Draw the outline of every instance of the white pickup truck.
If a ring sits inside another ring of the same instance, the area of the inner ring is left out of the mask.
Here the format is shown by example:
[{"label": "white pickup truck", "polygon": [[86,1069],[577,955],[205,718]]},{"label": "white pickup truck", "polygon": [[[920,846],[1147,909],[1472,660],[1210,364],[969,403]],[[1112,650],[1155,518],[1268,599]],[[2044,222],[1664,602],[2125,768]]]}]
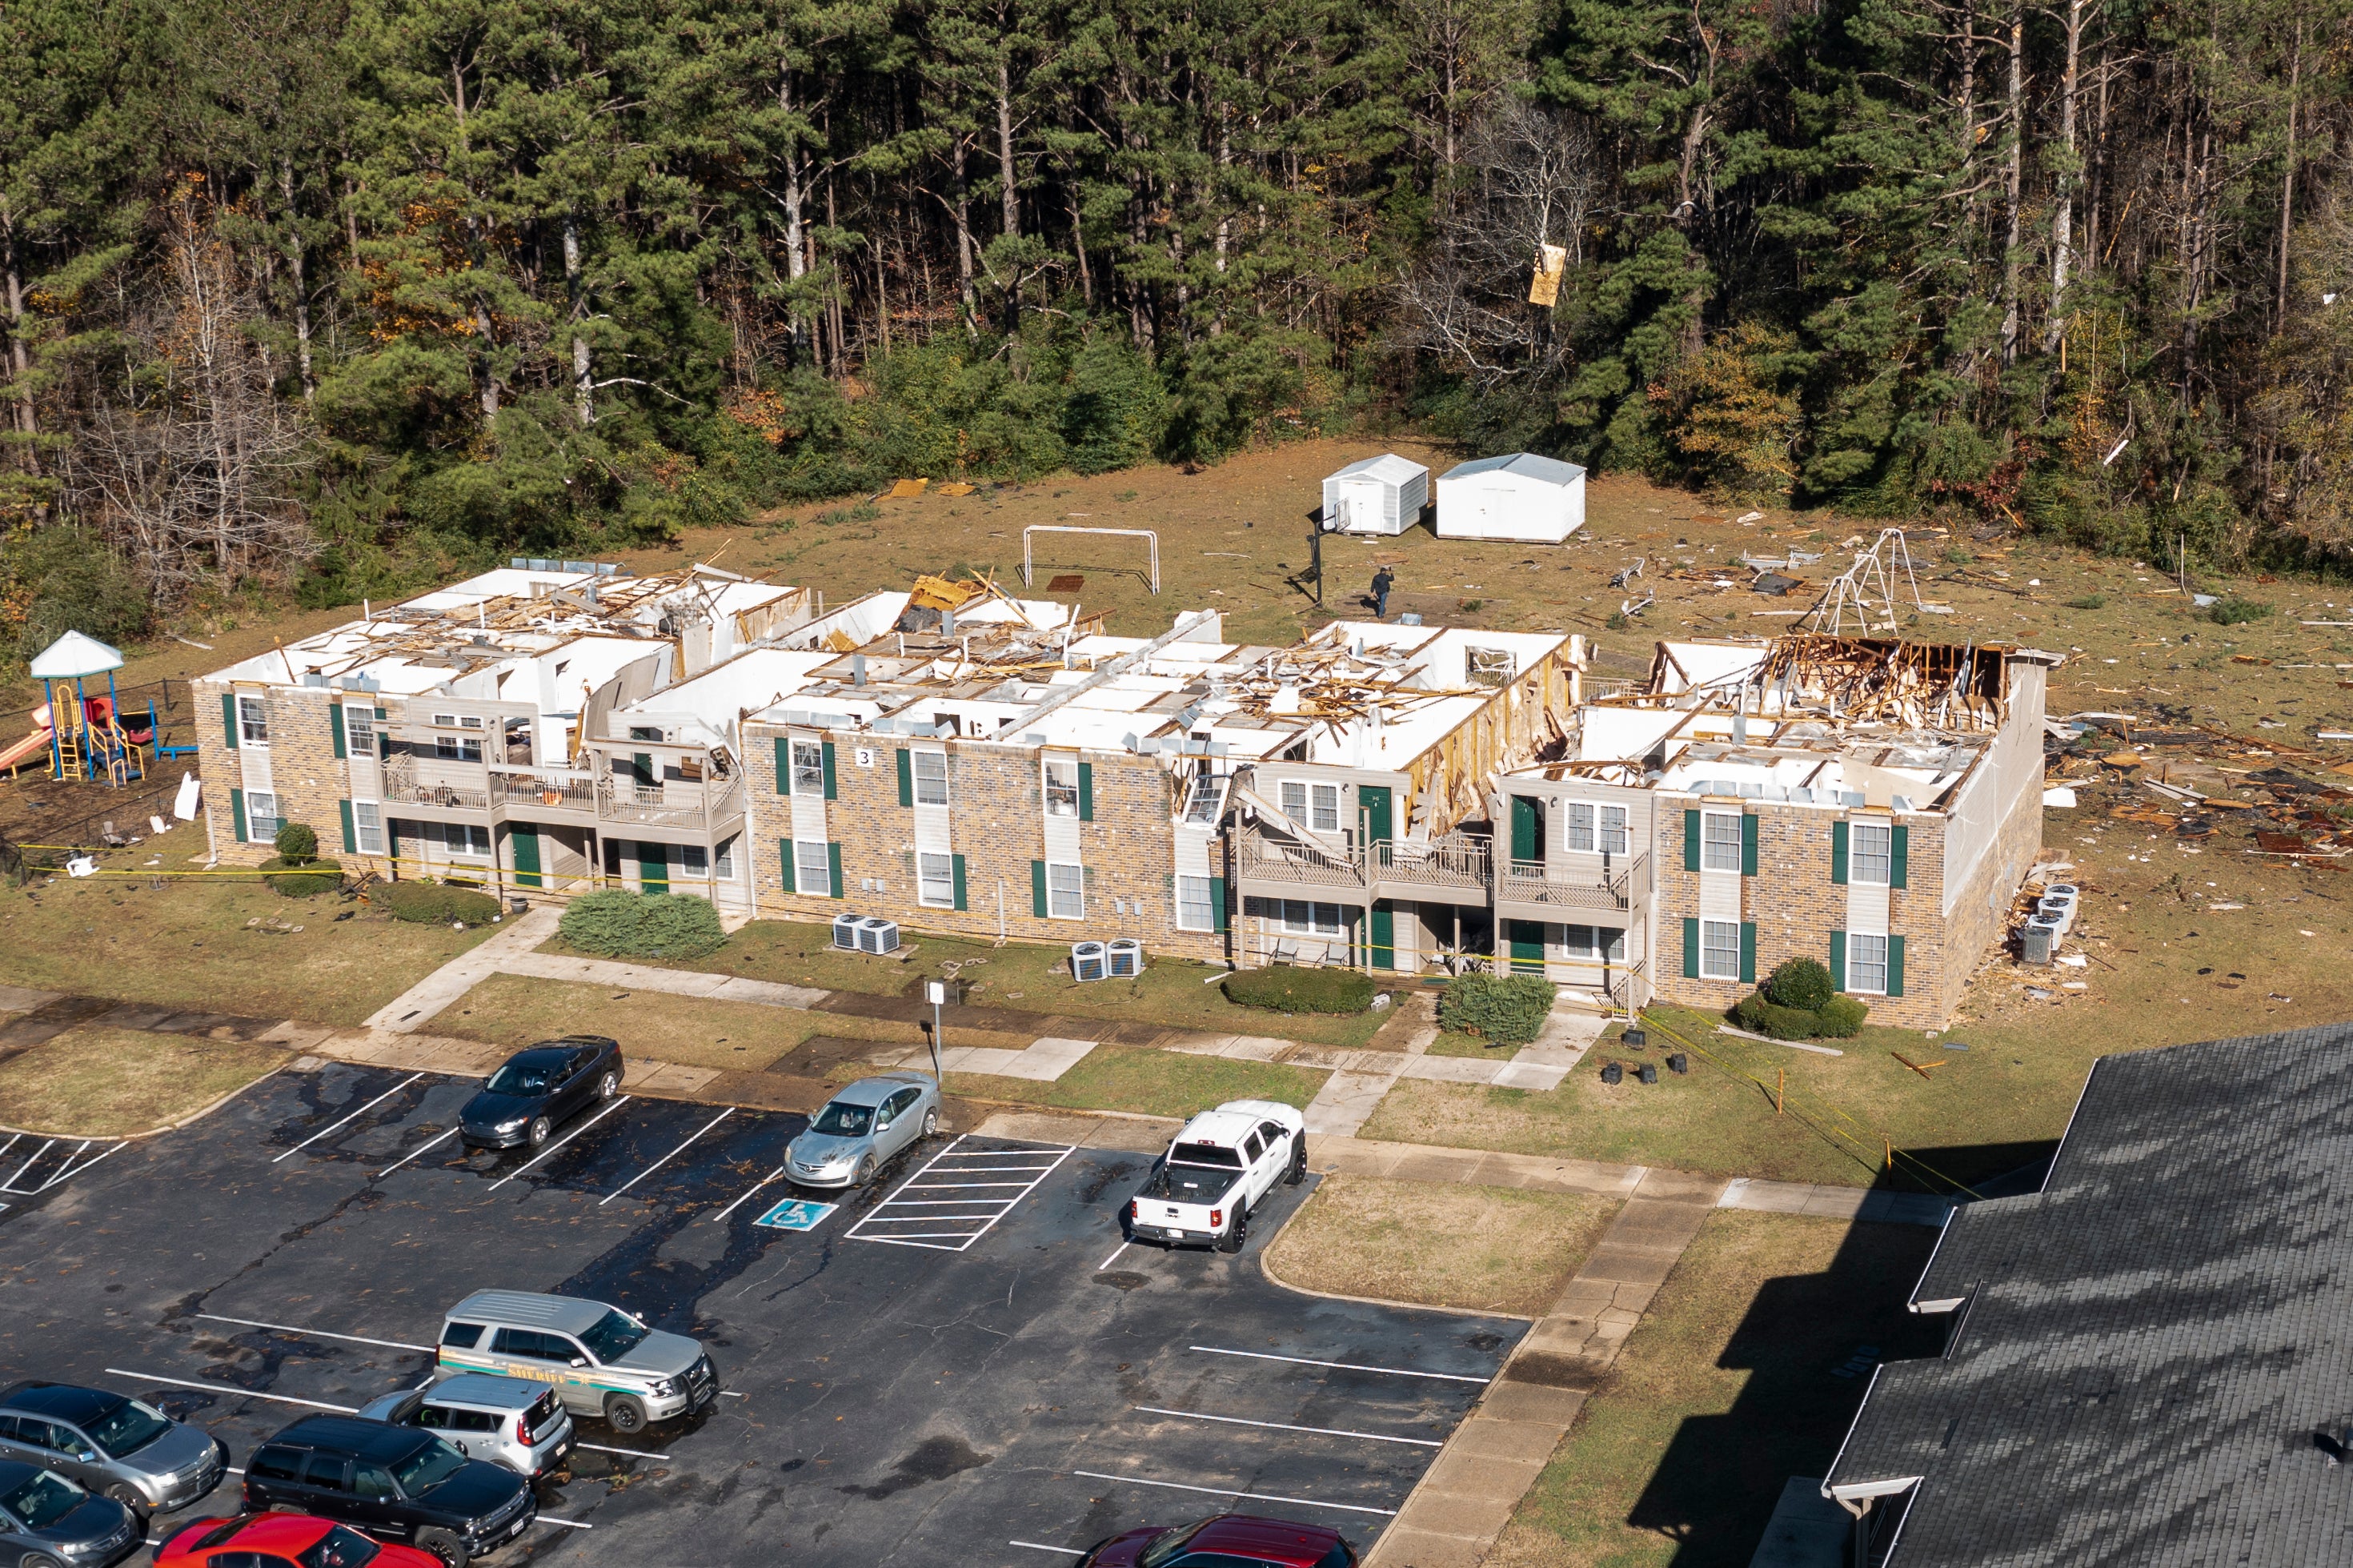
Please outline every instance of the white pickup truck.
[{"label": "white pickup truck", "polygon": [[1239,1253],[1247,1239],[1249,1216],[1265,1199],[1279,1180],[1296,1185],[1306,1173],[1304,1116],[1297,1107],[1273,1101],[1239,1100],[1194,1116],[1176,1135],[1141,1191],[1131,1200],[1125,1217],[1129,1239],[1171,1245],[1213,1245],[1221,1252]]}]

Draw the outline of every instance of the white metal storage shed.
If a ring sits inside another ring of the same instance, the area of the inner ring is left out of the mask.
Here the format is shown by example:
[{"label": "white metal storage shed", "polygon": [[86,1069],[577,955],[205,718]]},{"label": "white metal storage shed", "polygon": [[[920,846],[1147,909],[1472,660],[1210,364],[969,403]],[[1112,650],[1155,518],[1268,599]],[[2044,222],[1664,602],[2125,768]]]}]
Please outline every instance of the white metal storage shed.
[{"label": "white metal storage shed", "polygon": [[1559,543],[1583,524],[1586,472],[1580,466],[1525,452],[1465,461],[1438,478],[1435,531],[1441,537]]},{"label": "white metal storage shed", "polygon": [[1324,528],[1353,534],[1396,535],[1417,524],[1430,497],[1430,475],[1427,467],[1391,453],[1358,461],[1343,468],[1324,480],[1322,518]]}]

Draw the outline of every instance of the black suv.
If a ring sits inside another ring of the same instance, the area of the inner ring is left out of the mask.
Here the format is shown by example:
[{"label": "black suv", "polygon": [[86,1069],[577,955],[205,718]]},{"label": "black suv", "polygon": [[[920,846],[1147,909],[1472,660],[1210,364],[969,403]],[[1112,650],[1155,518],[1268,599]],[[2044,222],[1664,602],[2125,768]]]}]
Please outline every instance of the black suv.
[{"label": "black suv", "polygon": [[243,1489],[244,1510],[290,1510],[342,1521],[379,1538],[412,1543],[455,1568],[520,1536],[536,1518],[536,1500],[526,1479],[498,1465],[469,1458],[443,1439],[417,1429],[351,1417],[322,1415],[304,1418],[283,1429],[253,1453],[248,1462]]}]

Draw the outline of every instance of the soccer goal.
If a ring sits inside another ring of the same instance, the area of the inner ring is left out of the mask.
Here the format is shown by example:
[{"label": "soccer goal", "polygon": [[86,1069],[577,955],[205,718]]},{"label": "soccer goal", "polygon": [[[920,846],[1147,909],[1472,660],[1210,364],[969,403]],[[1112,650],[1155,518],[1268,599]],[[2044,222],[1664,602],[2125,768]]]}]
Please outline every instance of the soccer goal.
[{"label": "soccer goal", "polygon": [[[1025,586],[1033,586],[1035,572],[1034,535],[1075,535],[1141,538],[1146,542],[1148,553],[1148,574],[1146,578],[1151,593],[1156,596],[1161,590],[1158,544],[1155,531],[1069,525],[1030,525],[1024,528],[1022,577]],[[1134,567],[1114,569],[1133,571]]]}]

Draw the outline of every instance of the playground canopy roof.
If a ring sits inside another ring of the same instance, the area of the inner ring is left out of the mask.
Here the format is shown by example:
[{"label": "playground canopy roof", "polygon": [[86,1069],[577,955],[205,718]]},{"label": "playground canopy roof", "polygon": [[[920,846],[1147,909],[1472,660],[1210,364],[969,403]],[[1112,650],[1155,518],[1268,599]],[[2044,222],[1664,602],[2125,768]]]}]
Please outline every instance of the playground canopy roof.
[{"label": "playground canopy roof", "polygon": [[30,662],[30,674],[37,680],[71,679],[109,673],[123,667],[123,656],[116,650],[76,630],[69,630]]}]

